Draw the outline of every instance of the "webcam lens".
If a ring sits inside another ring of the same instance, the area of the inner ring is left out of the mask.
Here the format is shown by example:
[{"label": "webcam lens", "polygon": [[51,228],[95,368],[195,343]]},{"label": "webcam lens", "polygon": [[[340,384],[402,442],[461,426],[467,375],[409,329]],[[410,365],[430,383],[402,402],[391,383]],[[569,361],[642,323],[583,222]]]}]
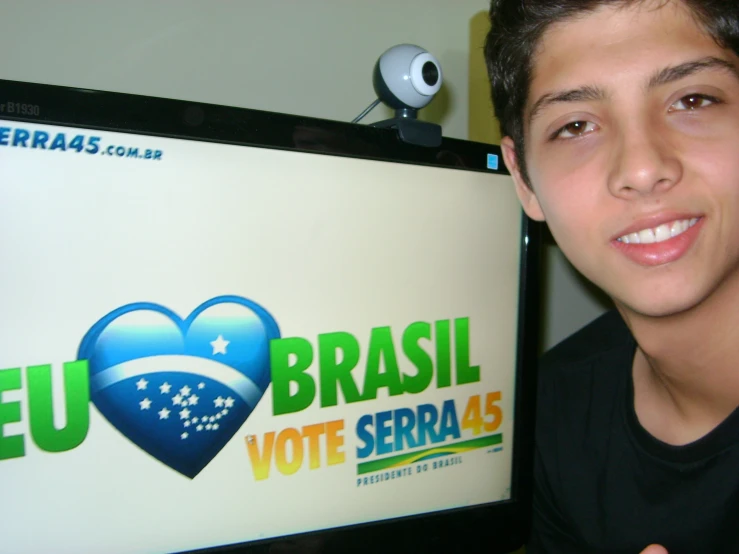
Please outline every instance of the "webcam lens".
[{"label": "webcam lens", "polygon": [[425,83],[429,86],[434,86],[438,82],[439,76],[439,72],[437,66],[432,61],[427,61],[422,68],[422,76]]}]

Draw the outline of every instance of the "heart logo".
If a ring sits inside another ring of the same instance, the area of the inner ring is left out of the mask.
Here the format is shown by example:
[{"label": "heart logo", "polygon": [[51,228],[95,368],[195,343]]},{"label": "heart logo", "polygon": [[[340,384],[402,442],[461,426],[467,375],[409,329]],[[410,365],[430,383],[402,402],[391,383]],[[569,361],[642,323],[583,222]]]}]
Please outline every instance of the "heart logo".
[{"label": "heart logo", "polygon": [[281,336],[275,319],[258,304],[239,296],[222,296],[208,300],[199,306],[184,320],[167,308],[154,303],[132,303],[110,312],[93,325],[81,342],[78,358],[89,361],[91,400],[108,421],[136,445],[171,468],[192,479],[214,458],[252,413],[270,383],[270,341]]}]

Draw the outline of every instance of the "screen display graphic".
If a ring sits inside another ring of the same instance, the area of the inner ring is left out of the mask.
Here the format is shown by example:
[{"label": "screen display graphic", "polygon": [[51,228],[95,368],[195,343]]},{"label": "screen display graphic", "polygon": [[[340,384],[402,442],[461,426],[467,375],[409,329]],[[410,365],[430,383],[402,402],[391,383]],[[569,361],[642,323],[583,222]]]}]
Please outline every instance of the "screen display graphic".
[{"label": "screen display graphic", "polygon": [[522,218],[510,177],[479,172],[0,120],[0,309],[0,472],[3,484],[3,548],[15,553],[72,552],[167,553],[238,543],[508,500],[511,494]]}]

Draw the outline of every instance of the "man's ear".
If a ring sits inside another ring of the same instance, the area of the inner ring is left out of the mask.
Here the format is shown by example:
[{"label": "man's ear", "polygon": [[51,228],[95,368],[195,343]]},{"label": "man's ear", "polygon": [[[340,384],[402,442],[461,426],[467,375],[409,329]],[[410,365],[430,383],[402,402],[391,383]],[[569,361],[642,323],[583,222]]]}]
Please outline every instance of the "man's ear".
[{"label": "man's ear", "polygon": [[509,137],[504,137],[501,142],[501,149],[505,163],[514,181],[517,195],[526,214],[532,219],[538,221],[544,221],[545,217],[535,193],[528,185],[523,178],[518,163],[513,140]]}]

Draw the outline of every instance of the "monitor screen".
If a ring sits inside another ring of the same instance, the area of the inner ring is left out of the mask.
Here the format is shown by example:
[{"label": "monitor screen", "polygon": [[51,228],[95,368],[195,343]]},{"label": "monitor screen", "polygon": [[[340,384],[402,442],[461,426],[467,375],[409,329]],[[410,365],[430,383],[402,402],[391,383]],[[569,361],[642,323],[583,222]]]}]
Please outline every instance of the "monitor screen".
[{"label": "monitor screen", "polygon": [[[523,352],[534,348],[523,324],[529,234],[510,177],[492,167],[493,152],[474,169],[355,154],[331,155],[330,140],[295,122],[292,148],[275,148],[252,141],[220,141],[122,124],[85,122],[86,101],[94,104],[94,94],[67,90],[76,100],[73,117],[43,120],[43,107],[0,96],[0,260],[0,473],[3,485],[3,548],[15,553],[70,552],[171,553],[236,545],[265,544],[275,539],[507,504],[515,500],[516,464],[529,465],[517,447],[517,418],[530,400],[522,391]],[[451,141],[461,153],[468,143]]]}]

